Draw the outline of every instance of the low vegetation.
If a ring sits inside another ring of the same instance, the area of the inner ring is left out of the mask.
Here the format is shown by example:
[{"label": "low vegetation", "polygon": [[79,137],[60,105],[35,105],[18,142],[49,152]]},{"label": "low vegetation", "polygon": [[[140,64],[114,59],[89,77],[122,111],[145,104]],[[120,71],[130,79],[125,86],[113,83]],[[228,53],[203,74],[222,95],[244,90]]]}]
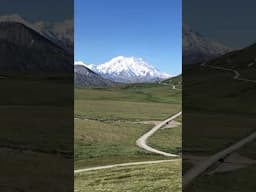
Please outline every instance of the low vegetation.
[{"label": "low vegetation", "polygon": [[159,191],[164,192],[181,192],[181,162],[182,161],[178,160],[174,162],[168,162],[156,164],[148,165],[141,165],[100,170],[91,172],[87,172],[81,173],[75,176],[75,191],[84,192],[102,191],[121,192],[127,191],[136,192],[155,192]]},{"label": "low vegetation", "polygon": [[80,118],[84,118],[100,120],[127,120],[131,121],[142,120],[163,120],[180,110],[180,105],[176,104],[153,103],[139,102],[122,101],[104,100],[75,100],[75,106],[76,110],[75,112],[75,116]]},{"label": "low vegetation", "polygon": [[[177,89],[173,89],[170,83],[152,84],[141,84],[123,85],[115,87],[105,88],[76,88],[75,93],[75,169],[105,165],[141,161],[170,159],[170,158],[148,152],[136,146],[136,140],[155,125],[144,122],[154,120],[161,121],[167,118],[181,110],[181,90]],[[82,173],[75,176],[75,191],[87,192],[98,191],[109,191],[113,192],[126,191],[140,192],[167,191],[181,191],[181,163],[178,159],[177,162],[165,163],[150,165],[142,165],[89,172]],[[174,132],[167,130],[153,138],[153,143],[171,151],[177,151],[181,143],[181,136],[178,131]],[[176,139],[171,145],[168,139]],[[162,140],[168,134],[174,135]]]},{"label": "low vegetation", "polygon": [[173,128],[169,128],[161,129],[157,132],[151,137],[149,139],[148,144],[153,147],[169,153],[180,154],[181,152],[182,141],[181,138],[181,126],[180,126]]},{"label": "low vegetation", "polygon": [[[135,145],[137,139],[154,126],[151,124],[145,124],[141,121],[150,120],[163,120],[175,113],[181,110],[180,99],[180,91],[171,89],[171,87],[166,85],[150,84],[134,84],[120,87],[116,87],[99,89],[87,88],[75,90],[75,157],[76,167],[87,167],[112,163],[143,160],[158,159],[163,157],[146,152]],[[167,102],[167,96],[170,96],[169,102]]]},{"label": "low vegetation", "polygon": [[150,103],[160,103],[177,104],[181,104],[181,90],[175,90],[172,88],[172,84],[156,83],[149,83],[147,84],[132,84],[106,88],[76,88],[75,93],[75,100],[105,100],[124,101]]},{"label": "low vegetation", "polygon": [[75,119],[75,152],[76,168],[85,167],[91,167],[101,165],[129,162],[138,161],[149,160],[164,159],[163,157],[149,153],[141,149],[135,145],[137,139],[147,131],[152,128],[152,125],[138,124],[129,122],[111,121],[104,121],[104,122],[92,120]]}]

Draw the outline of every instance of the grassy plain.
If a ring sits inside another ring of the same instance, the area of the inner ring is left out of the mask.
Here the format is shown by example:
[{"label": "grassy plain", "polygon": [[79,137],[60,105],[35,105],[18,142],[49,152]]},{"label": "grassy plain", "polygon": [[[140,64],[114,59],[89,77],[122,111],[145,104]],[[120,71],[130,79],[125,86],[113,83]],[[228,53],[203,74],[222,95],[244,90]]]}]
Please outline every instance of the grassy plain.
[{"label": "grassy plain", "polygon": [[139,102],[121,101],[105,100],[76,100],[75,102],[76,110],[75,115],[76,117],[92,119],[103,120],[127,120],[131,121],[140,120],[163,120],[176,112],[180,109],[180,105],[178,104],[153,103]]},{"label": "grassy plain", "polygon": [[88,167],[92,166],[133,161],[159,159],[163,157],[149,153],[139,148],[135,144],[137,139],[154,126],[139,122],[146,120],[163,120],[175,113],[181,110],[181,91],[172,89],[170,85],[156,84],[135,84],[118,87],[104,88],[76,88],[75,93],[75,167]]},{"label": "grassy plain", "polygon": [[181,162],[182,161],[178,160],[174,162],[168,162],[156,164],[148,165],[141,165],[118,168],[114,168],[90,172],[86,172],[79,174],[75,176],[75,191],[80,192],[92,192],[96,191],[103,192],[141,192],[181,192]]},{"label": "grassy plain", "polygon": [[182,131],[181,126],[177,126],[179,127],[171,128],[161,129],[157,132],[151,137],[149,138],[148,143],[151,146],[157,149],[159,149],[163,151],[171,153],[180,154],[181,152],[182,141],[181,139]]},{"label": "grassy plain", "polygon": [[[116,87],[106,88],[75,88],[75,169],[120,163],[165,159],[169,158],[148,152],[136,146],[136,140],[155,125],[147,124],[143,121],[162,120],[167,118],[181,110],[181,91],[177,89],[172,89],[171,84],[164,83],[162,84],[142,84],[124,85]],[[88,172],[81,173],[75,176],[75,191],[87,192],[102,191],[120,192],[122,191],[143,192],[160,191],[167,192],[171,191],[175,192],[181,191],[181,163],[178,159],[177,162],[165,163],[150,165],[141,165]],[[158,138],[152,140],[159,146],[163,145],[164,149],[170,145],[168,149],[173,149],[181,145],[181,135],[175,132],[168,132],[160,133]],[[175,134],[167,138],[175,139],[175,141],[171,146],[168,139],[160,140],[170,133]]]},{"label": "grassy plain", "polygon": [[149,153],[139,148],[135,144],[137,139],[144,133],[153,127],[151,125],[139,124],[130,122],[110,121],[100,122],[102,121],[76,119],[75,122],[76,126],[75,133],[75,150],[76,168],[85,167],[91,167],[101,165],[120,163],[127,162],[160,159],[164,159],[163,157]]}]

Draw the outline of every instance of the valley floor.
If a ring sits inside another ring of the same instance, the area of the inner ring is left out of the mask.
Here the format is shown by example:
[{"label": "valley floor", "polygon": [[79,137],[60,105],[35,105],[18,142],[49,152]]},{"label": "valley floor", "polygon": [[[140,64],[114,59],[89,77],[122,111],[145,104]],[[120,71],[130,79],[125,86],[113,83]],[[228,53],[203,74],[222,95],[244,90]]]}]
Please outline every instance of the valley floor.
[{"label": "valley floor", "polygon": [[[154,126],[153,121],[161,121],[167,118],[181,110],[180,90],[172,90],[170,86],[153,84],[151,85],[136,85],[123,88],[89,89],[76,89],[75,112],[75,169],[94,167],[122,163],[170,159],[170,158],[148,152],[136,146],[136,140]],[[181,163],[178,159],[173,162],[169,162],[156,164],[140,165],[136,165],[124,167],[119,167],[79,173],[75,175],[75,191],[131,191],[172,191],[176,192],[181,191]],[[170,153],[179,153],[181,146],[181,126],[177,127],[162,129],[149,139],[149,144],[160,149]]]}]

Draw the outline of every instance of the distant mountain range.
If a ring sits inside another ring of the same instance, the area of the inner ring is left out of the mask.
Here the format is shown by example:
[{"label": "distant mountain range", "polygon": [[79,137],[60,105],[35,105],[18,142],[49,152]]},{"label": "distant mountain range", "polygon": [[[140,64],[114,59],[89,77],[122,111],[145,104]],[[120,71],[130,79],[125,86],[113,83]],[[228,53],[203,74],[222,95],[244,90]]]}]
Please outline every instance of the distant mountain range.
[{"label": "distant mountain range", "polygon": [[154,82],[169,78],[172,76],[168,74],[160,72],[159,70],[145,62],[142,58],[130,57],[118,56],[113,58],[109,61],[99,65],[87,64],[84,63],[80,61],[75,62],[75,66],[78,65],[83,65],[85,66],[96,73],[102,76],[103,78],[108,79],[114,82],[123,83],[131,83],[150,82]]},{"label": "distant mountain range", "polygon": [[217,42],[211,40],[204,37],[200,34],[192,30],[190,26],[183,24],[182,38],[183,42],[182,46],[183,46],[182,54],[183,64],[192,64],[204,62],[222,55],[230,51],[233,50]]}]

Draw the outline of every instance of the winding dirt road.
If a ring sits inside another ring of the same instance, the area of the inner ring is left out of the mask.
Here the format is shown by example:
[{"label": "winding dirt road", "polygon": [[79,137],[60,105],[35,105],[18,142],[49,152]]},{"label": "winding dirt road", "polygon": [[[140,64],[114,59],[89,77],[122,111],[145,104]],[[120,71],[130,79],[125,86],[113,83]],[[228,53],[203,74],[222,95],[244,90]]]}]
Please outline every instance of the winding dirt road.
[{"label": "winding dirt road", "polygon": [[90,168],[78,169],[73,172],[76,174],[84,172],[94,171],[104,169],[106,169],[118,167],[122,167],[138,165],[155,164],[169,162],[177,161],[181,159],[172,159],[170,160],[163,160],[149,161],[133,162],[127,163],[117,164],[102,166],[94,167]]},{"label": "winding dirt road", "polygon": [[[173,120],[182,114],[182,112],[180,112],[167,119],[158,124],[154,127],[148,132],[146,133],[137,140],[136,143],[138,146],[150,152],[156,153],[162,155],[170,157],[176,157],[179,155],[164,152],[153,148],[147,145],[146,143],[147,139],[151,136],[158,130],[164,126],[169,122]],[[103,169],[107,169],[111,168],[120,167],[130,166],[137,165],[154,164],[159,163],[170,162],[179,160],[181,159],[173,159],[169,160],[162,160],[150,161],[134,162],[118,164],[114,164],[110,165],[100,166],[88,168],[80,169],[75,170],[74,173],[76,174],[84,172],[94,171]]]},{"label": "winding dirt road", "polygon": [[150,137],[157,131],[162,127],[182,114],[182,112],[180,112],[167,119],[158,124],[154,127],[148,132],[141,136],[136,142],[137,146],[150,152],[158,154],[165,156],[172,157],[177,157],[178,155],[165,152],[159,150],[151,147],[147,145],[147,139]]}]

